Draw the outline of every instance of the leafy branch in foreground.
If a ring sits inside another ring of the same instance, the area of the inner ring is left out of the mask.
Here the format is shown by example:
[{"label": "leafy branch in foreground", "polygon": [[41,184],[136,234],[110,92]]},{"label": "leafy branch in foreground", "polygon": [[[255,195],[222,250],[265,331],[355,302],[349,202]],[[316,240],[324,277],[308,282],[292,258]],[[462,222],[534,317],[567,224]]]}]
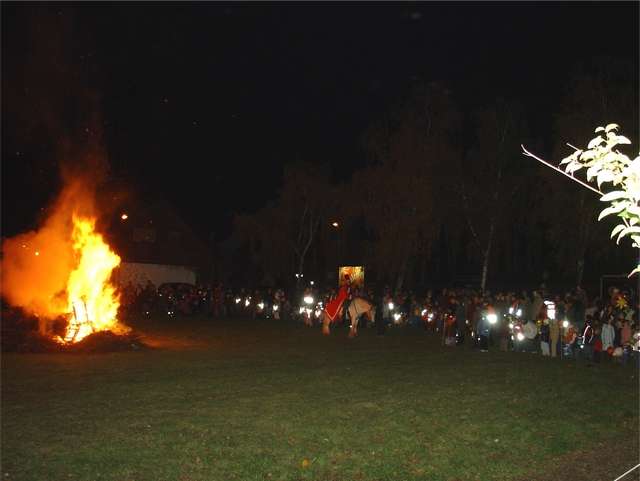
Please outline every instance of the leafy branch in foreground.
[{"label": "leafy branch in foreground", "polygon": [[[603,127],[597,127],[594,132],[600,134],[590,141],[586,150],[579,149],[570,145],[576,151],[561,161],[560,166],[565,165],[564,171],[535,156],[522,147],[525,154],[540,161],[600,195],[601,202],[609,202],[611,205],[602,210],[598,218],[599,221],[608,216],[614,214],[621,220],[621,224],[616,225],[611,234],[611,238],[617,236],[617,245],[624,236],[630,236],[633,247],[640,249],[640,155],[633,160],[615,148],[619,145],[631,145],[630,139],[616,133],[620,127],[613,123]],[[587,182],[597,182],[598,189],[593,187],[574,177],[575,173],[583,168],[587,168],[586,173]],[[603,184],[610,184],[615,189],[604,194],[600,189]],[[640,272],[640,263],[628,276]]]}]

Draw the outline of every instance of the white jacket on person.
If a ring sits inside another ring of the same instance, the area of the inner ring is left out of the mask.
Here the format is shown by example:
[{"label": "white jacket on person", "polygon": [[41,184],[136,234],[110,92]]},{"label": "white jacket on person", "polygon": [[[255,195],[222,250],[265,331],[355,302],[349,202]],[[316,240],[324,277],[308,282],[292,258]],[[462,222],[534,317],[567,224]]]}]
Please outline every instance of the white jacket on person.
[{"label": "white jacket on person", "polygon": [[615,338],[615,331],[613,325],[608,324],[604,324],[602,327],[601,332],[602,350],[605,351],[610,347],[613,347],[614,342]]}]

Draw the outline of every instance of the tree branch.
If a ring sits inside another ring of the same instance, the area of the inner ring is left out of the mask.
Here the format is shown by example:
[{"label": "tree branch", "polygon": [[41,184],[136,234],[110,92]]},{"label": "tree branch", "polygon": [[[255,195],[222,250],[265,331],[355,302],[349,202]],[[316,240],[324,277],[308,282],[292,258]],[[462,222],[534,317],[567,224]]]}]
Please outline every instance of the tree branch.
[{"label": "tree branch", "polygon": [[581,185],[602,196],[605,195],[601,191],[576,178],[557,167],[542,159],[531,153],[521,144],[522,149],[525,156],[531,157],[535,159],[549,167]]}]

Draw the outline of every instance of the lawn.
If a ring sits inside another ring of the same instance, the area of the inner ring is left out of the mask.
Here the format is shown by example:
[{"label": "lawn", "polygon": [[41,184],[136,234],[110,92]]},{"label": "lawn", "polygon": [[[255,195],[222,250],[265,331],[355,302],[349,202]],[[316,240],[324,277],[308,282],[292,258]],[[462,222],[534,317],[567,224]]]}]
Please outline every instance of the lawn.
[{"label": "lawn", "polygon": [[[573,468],[562,465],[582,453],[600,453],[595,463],[613,479],[637,463],[638,415],[638,373],[635,367],[605,364],[589,367],[570,361],[551,360],[529,353],[476,352],[464,347],[443,348],[435,337],[418,330],[396,329],[379,338],[371,329],[362,330],[357,340],[346,339],[346,330],[334,330],[328,339],[319,330],[269,321],[174,320],[170,323],[155,321],[138,326],[158,348],[133,352],[97,354],[4,354],[2,358],[2,480],[10,480],[340,480],[531,480],[543,473],[570,474]],[[619,464],[606,466],[607,452],[618,453]]]}]

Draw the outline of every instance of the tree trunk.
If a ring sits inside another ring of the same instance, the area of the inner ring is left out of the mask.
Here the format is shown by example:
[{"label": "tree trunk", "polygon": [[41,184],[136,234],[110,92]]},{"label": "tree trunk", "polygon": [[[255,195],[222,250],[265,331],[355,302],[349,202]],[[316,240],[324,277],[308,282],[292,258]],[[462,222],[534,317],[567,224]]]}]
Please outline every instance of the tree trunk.
[{"label": "tree trunk", "polygon": [[400,291],[404,282],[405,275],[409,257],[409,255],[408,250],[404,257],[399,270],[397,279],[396,284],[396,291]]},{"label": "tree trunk", "polygon": [[584,258],[584,254],[577,262],[576,282],[576,286],[581,286],[583,277],[584,275],[584,266],[585,262]]},{"label": "tree trunk", "polygon": [[483,257],[483,263],[481,281],[481,291],[483,295],[485,293],[486,285],[489,263],[493,241],[495,226],[495,218],[492,218],[488,235],[487,244]]},{"label": "tree trunk", "polygon": [[580,204],[581,211],[582,213],[579,228],[579,237],[576,264],[576,286],[581,286],[584,275],[585,259],[590,237],[591,220],[592,216],[590,210],[585,205],[586,193],[582,193]]}]

